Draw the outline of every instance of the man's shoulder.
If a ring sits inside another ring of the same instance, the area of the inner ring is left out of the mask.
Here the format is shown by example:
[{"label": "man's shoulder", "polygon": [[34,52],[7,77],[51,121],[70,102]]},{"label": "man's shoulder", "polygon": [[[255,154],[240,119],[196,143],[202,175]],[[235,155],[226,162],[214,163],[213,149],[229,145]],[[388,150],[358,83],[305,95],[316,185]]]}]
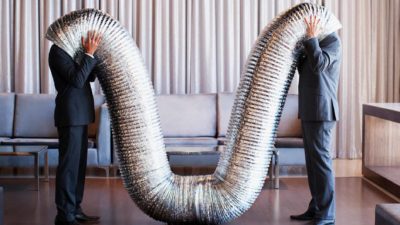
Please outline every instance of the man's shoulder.
[{"label": "man's shoulder", "polygon": [[320,46],[324,51],[329,53],[330,56],[334,56],[336,58],[340,57],[341,53],[341,41],[339,35],[335,32],[333,32],[326,37],[320,42]]},{"label": "man's shoulder", "polygon": [[55,44],[52,44],[51,49],[50,47],[50,51],[58,51],[62,49]]},{"label": "man's shoulder", "polygon": [[57,55],[55,54],[59,55],[61,54],[62,55],[67,55],[67,53],[61,48],[55,44],[53,44],[50,49],[50,50],[49,54],[52,55],[52,54]]},{"label": "man's shoulder", "polygon": [[340,45],[340,39],[339,35],[335,32],[334,32],[330,34],[325,37],[321,42],[322,45],[332,45],[332,44],[336,45]]}]

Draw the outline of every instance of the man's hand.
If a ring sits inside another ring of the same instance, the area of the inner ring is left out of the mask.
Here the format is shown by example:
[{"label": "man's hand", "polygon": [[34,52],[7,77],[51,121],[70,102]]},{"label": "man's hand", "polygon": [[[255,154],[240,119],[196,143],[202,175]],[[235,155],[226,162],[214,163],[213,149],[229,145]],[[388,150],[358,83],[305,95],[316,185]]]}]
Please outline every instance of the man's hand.
[{"label": "man's hand", "polygon": [[99,33],[95,32],[90,32],[89,30],[87,37],[86,42],[83,36],[82,37],[81,39],[82,45],[85,50],[85,52],[91,55],[94,55],[95,51],[97,50],[98,46],[99,45],[101,41],[101,37]]},{"label": "man's hand", "polygon": [[306,26],[307,38],[313,38],[318,36],[321,31],[320,23],[320,19],[317,19],[316,16],[310,16],[310,20],[307,20],[307,18],[304,18]]}]

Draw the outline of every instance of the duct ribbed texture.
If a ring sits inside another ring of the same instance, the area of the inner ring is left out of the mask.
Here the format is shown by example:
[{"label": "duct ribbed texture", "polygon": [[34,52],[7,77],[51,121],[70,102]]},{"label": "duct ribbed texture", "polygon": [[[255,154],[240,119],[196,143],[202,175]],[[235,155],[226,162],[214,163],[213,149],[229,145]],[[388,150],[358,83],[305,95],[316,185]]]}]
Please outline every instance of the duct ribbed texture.
[{"label": "duct ribbed texture", "polygon": [[286,97],[296,66],[296,61],[302,52],[301,42],[305,37],[304,17],[315,15],[319,18],[324,29],[319,38],[323,38],[341,27],[339,21],[323,7],[308,3],[304,3],[296,6],[277,18],[267,26],[256,41],[248,59],[237,93],[228,129],[226,150],[222,154],[217,168],[214,174],[201,176],[179,176],[172,173],[167,159],[154,92],[149,75],[144,65],[140,52],[129,33],[115,20],[103,12],[93,9],[86,9],[73,12],[57,20],[48,28],[47,38],[64,50],[79,63],[83,53],[79,38],[86,35],[87,31],[96,30],[102,34],[102,41],[95,55],[99,60],[96,70],[108,104],[120,163],[120,169],[124,184],[131,197],[142,210],[153,218],[173,224],[219,224],[233,220],[250,208],[260,192],[267,174],[277,128]]}]

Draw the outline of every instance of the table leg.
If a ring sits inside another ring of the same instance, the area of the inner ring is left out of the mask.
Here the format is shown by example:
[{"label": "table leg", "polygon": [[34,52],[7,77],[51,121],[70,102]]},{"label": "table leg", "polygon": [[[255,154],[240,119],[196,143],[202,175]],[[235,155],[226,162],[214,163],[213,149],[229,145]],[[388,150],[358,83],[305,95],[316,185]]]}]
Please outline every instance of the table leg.
[{"label": "table leg", "polygon": [[36,181],[37,191],[39,191],[39,153],[35,153],[34,156],[34,161],[35,159],[34,165],[35,175]]},{"label": "table leg", "polygon": [[45,154],[45,159],[44,157],[45,162],[44,163],[45,177],[45,181],[48,182],[49,180],[49,171],[48,156],[48,151],[46,151]]}]

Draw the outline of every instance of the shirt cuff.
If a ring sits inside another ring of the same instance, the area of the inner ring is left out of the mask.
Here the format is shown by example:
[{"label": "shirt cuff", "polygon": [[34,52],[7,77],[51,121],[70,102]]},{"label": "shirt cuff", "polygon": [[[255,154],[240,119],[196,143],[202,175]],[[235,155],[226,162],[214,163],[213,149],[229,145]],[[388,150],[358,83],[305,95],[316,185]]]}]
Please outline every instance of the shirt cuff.
[{"label": "shirt cuff", "polygon": [[94,56],[92,54],[86,53],[84,53],[92,58],[94,58]]}]

